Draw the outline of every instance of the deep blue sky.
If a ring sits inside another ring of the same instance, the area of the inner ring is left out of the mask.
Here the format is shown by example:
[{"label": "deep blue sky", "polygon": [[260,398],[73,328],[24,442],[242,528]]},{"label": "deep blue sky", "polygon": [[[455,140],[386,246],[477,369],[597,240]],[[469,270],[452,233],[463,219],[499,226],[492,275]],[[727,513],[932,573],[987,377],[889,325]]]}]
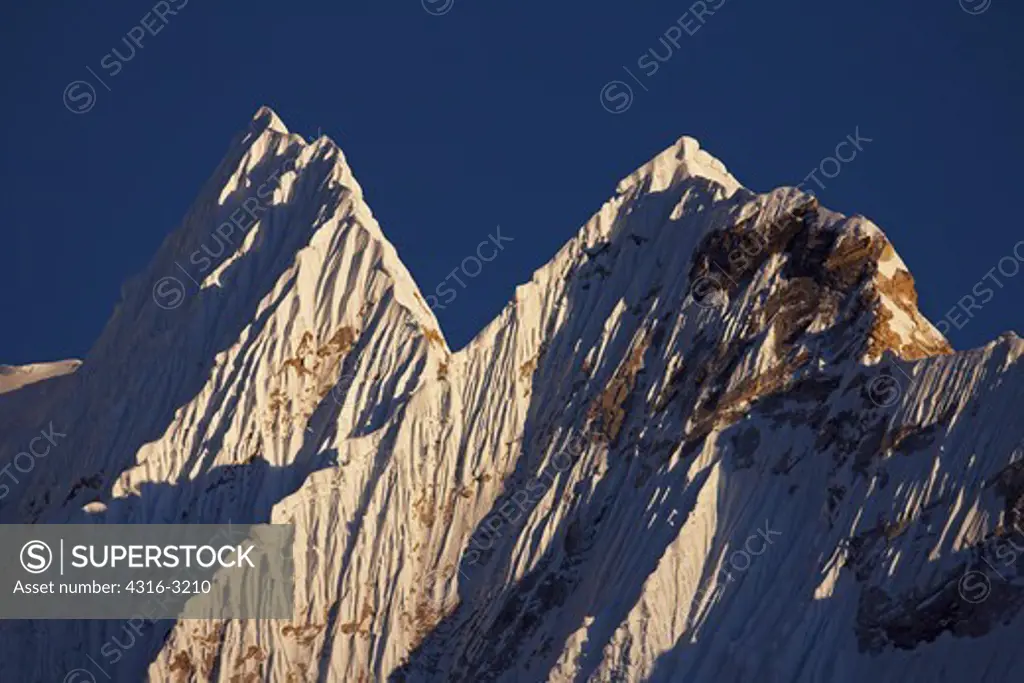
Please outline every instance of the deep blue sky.
[{"label": "deep blue sky", "polygon": [[[445,16],[430,16],[419,1],[343,0],[191,0],[113,76],[99,62],[134,27],[156,2],[136,0],[69,2],[4,3],[0,18],[6,104],[0,109],[2,214],[0,285],[0,364],[84,356],[110,314],[124,279],[144,268],[165,236],[173,230],[234,136],[262,103],[272,105],[291,130],[309,136],[322,129],[343,147],[380,223],[424,291],[432,290],[497,225],[516,239],[439,318],[453,348],[469,340],[612,193],[615,182],[683,134],[693,135],[754,191],[798,183],[855,127],[874,141],[818,195],[833,210],[867,215],[885,230],[917,279],[923,312],[937,320],[1024,237],[1019,201],[1024,141],[1024,8],[1018,0],[993,0],[985,13],[970,15],[954,0],[729,0],[648,79],[636,62],[669,29],[692,3],[660,1],[458,0]],[[1021,317],[1024,273],[1009,281],[966,327],[949,334],[957,349],[978,345],[1009,328],[1024,332]],[[630,80],[623,65],[644,82],[628,112],[612,116],[601,107],[600,89],[612,79]],[[66,85],[80,78],[98,87],[94,108],[73,115],[62,102]],[[105,79],[110,91],[97,84],[88,67]],[[990,0],[962,0],[976,9]]]}]

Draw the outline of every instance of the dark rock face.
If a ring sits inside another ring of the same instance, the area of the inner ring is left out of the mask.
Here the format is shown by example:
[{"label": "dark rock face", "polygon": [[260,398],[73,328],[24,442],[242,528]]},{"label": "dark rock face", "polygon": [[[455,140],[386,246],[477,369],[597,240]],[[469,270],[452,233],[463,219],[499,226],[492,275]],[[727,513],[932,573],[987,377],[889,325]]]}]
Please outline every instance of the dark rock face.
[{"label": "dark rock face", "polygon": [[1024,586],[1018,580],[1024,573],[1024,533],[1016,532],[1015,536],[993,537],[969,550],[969,554],[975,554],[978,558],[941,577],[928,590],[912,590],[893,595],[878,587],[868,587],[862,593],[859,605],[856,630],[861,651],[878,654],[888,647],[910,650],[934,640],[947,631],[956,637],[981,637],[1016,618],[1024,606]]}]

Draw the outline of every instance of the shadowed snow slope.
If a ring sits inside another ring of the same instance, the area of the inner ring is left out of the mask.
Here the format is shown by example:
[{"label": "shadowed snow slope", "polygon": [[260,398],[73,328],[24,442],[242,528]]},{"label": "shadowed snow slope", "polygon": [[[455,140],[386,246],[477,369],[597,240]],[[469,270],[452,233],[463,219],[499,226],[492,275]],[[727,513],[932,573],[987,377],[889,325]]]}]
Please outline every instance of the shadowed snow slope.
[{"label": "shadowed snow slope", "polygon": [[50,421],[67,439],[0,501],[0,522],[277,522],[295,524],[296,603],[293,621],[163,622],[146,626],[115,662],[100,649],[113,636],[126,640],[123,621],[0,623],[0,681],[56,680],[96,658],[119,681],[653,681],[1006,682],[1020,680],[1024,533],[1024,430],[1016,413],[1024,394],[1024,342],[1012,334],[974,351],[956,353],[918,310],[913,280],[883,233],[865,217],[835,214],[794,188],[752,194],[692,138],[684,138],[622,181],[614,195],[467,347],[452,354],[416,285],[377,225],[341,152],[327,137],[307,145],[267,109],[259,110],[146,271],[126,285],[123,300],[81,368],[44,391],[29,386],[0,396],[0,463],[7,463]]}]

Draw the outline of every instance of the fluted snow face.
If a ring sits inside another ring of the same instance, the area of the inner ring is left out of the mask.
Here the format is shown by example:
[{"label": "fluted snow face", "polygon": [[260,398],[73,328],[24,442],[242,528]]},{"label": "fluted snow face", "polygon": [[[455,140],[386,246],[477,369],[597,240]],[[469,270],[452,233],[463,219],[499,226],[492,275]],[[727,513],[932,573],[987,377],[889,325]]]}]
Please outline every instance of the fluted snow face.
[{"label": "fluted snow face", "polygon": [[[373,218],[341,153],[328,139],[307,145],[268,110],[259,111],[146,272],[134,280],[100,340],[78,372],[0,398],[4,461],[48,418],[68,434],[68,457],[47,460],[0,504],[1,522],[284,522],[296,524],[296,613],[292,622],[185,622],[150,626],[113,669],[116,680],[419,681],[1011,681],[1023,663],[1015,652],[1024,595],[1006,548],[1024,545],[1011,531],[1024,512],[1023,431],[1014,412],[1022,399],[1021,340],[1011,336],[958,355],[917,310],[912,278],[879,229],[866,219],[833,214],[796,189],[754,195],[687,137],[622,181],[612,197],[466,348],[451,354],[416,286]],[[2,624],[0,679],[57,680],[123,630],[123,623]],[[213,237],[254,196],[251,226]]]}]

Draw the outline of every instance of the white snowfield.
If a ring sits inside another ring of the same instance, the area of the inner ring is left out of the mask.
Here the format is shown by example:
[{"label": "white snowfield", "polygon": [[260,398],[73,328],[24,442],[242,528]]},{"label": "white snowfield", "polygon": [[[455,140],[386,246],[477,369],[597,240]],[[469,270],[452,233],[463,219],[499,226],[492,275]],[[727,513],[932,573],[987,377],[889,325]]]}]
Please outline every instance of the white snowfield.
[{"label": "white snowfield", "polygon": [[[79,667],[104,680],[89,656],[116,681],[331,682],[402,681],[1004,683],[1024,680],[1024,530],[1024,421],[1024,341],[1010,333],[980,349],[956,353],[917,309],[912,279],[880,230],[863,216],[842,217],[792,187],[755,195],[687,137],[620,182],[615,194],[469,345],[453,354],[412,278],[380,230],[340,149],[326,137],[308,145],[264,107],[236,142],[144,274],[135,278],[82,367],[38,392],[31,386],[0,396],[0,464],[6,464],[48,421],[68,436],[0,501],[0,522],[295,523],[296,592],[293,621],[147,622],[138,634],[124,621],[0,623],[0,682],[59,681]],[[218,241],[216,231],[251,198],[252,225]],[[158,305],[158,281],[176,275],[187,290],[174,307]]]}]

